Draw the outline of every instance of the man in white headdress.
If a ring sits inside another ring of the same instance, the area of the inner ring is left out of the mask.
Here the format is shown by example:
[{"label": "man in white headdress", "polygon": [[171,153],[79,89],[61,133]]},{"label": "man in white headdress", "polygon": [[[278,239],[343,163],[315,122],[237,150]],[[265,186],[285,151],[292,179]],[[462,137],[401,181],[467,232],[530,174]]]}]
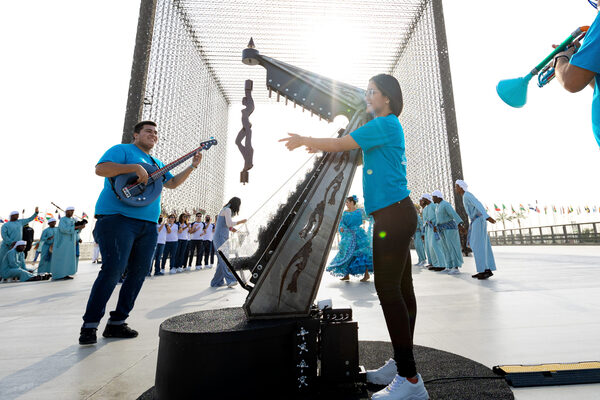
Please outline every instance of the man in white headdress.
[{"label": "man in white headdress", "polygon": [[493,275],[492,271],[496,270],[495,262],[487,230],[487,221],[493,223],[497,222],[493,218],[488,215],[484,207],[468,189],[468,185],[462,180],[457,180],[455,187],[456,194],[462,195],[464,207],[471,221],[468,233],[468,245],[473,251],[477,273],[471,277],[479,279],[487,279]]},{"label": "man in white headdress", "polygon": [[424,241],[424,235],[425,229],[421,213],[422,213],[422,207],[419,205],[414,205],[417,210],[417,227],[414,235],[413,236],[413,240],[418,257],[418,262],[413,265],[422,267],[427,264],[427,259]]},{"label": "man in white headdress", "polygon": [[12,211],[10,214],[10,220],[2,225],[0,232],[3,240],[0,246],[0,260],[1,262],[4,256],[14,245],[17,241],[22,240],[23,228],[25,225],[34,220],[38,213],[38,207],[36,207],[34,213],[31,217],[23,219],[19,219],[19,211]]},{"label": "man in white headdress", "polygon": [[463,225],[463,220],[448,201],[444,200],[443,195],[440,190],[435,190],[432,194],[433,200],[436,205],[436,215],[437,231],[440,235],[442,247],[445,254],[447,264],[446,271],[451,274],[455,274],[459,273],[459,269],[463,264],[462,251],[458,227]]},{"label": "man in white headdress", "polygon": [[[446,260],[444,251],[442,247],[441,237],[437,231],[436,213],[435,212],[437,205],[433,201],[431,194],[422,194],[422,200],[423,212],[422,214],[425,227],[425,233],[426,249],[429,262],[433,265],[428,269],[435,271],[443,271],[446,267]],[[427,252],[428,247],[430,252]]]},{"label": "man in white headdress", "polygon": [[60,218],[59,226],[55,235],[51,263],[52,280],[67,279],[73,279],[72,275],[74,275],[77,271],[76,244],[78,230],[82,229],[84,225],[75,226],[75,220],[73,217],[74,211],[74,207],[66,207],[65,217]]},{"label": "man in white headdress", "polygon": [[56,226],[57,220],[51,217],[48,221],[48,227],[42,232],[39,245],[41,250],[41,255],[40,262],[38,268],[38,273],[51,273],[51,263],[53,248],[54,240],[56,233],[58,229]]},{"label": "man in white headdress", "polygon": [[19,240],[14,245],[12,249],[7,252],[0,263],[0,274],[1,278],[6,279],[18,278],[22,282],[44,280],[49,278],[49,276],[34,275],[26,268],[25,261],[24,252],[27,242],[23,240]]}]

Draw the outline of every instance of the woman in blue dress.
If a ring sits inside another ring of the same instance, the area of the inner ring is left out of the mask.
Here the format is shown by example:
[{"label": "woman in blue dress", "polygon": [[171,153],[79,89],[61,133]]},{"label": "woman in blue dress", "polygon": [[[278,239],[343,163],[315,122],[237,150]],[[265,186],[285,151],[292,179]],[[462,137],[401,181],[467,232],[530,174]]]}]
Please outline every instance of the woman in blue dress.
[{"label": "woman in blue dress", "polygon": [[360,282],[365,282],[369,280],[370,276],[369,272],[373,272],[373,263],[372,242],[367,235],[362,227],[363,221],[369,220],[363,208],[357,208],[358,199],[356,195],[347,198],[345,203],[347,210],[343,212],[342,218],[339,227],[339,231],[341,235],[341,239],[338,253],[327,268],[328,272],[335,276],[342,276],[341,281],[348,281],[351,275],[356,275],[365,274]]}]

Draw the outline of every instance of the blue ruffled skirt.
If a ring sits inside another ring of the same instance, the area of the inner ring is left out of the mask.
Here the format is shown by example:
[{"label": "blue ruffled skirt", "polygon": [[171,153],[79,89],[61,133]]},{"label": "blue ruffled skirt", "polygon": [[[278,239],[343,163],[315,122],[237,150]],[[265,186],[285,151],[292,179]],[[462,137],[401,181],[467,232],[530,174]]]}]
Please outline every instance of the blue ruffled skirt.
[{"label": "blue ruffled skirt", "polygon": [[363,275],[366,270],[373,273],[373,261],[372,244],[367,235],[361,227],[356,230],[345,229],[341,236],[338,253],[326,269],[330,273],[335,276],[342,277],[348,274],[353,275]]}]

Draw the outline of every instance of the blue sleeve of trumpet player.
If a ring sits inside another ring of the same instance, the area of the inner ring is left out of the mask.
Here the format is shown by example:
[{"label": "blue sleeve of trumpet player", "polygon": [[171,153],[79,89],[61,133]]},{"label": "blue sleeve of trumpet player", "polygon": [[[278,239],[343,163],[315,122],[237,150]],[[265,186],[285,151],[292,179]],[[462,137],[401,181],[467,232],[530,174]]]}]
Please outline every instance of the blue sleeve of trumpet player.
[{"label": "blue sleeve of trumpet player", "polygon": [[597,143],[600,147],[600,92],[598,87],[598,83],[600,78],[600,13],[599,13],[587,32],[582,45],[577,52],[573,56],[570,61],[572,65],[594,72],[596,81],[592,103],[592,128]]},{"label": "blue sleeve of trumpet player", "polygon": [[600,74],[600,12],[587,32],[582,44],[576,54],[574,54],[570,61],[571,64],[584,69],[595,72],[596,74]]}]

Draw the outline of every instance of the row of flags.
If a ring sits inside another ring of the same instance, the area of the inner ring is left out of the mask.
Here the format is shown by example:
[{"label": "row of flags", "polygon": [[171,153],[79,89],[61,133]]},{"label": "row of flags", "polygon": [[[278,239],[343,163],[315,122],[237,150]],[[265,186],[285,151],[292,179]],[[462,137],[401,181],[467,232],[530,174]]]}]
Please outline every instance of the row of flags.
[{"label": "row of flags", "polygon": [[[54,214],[46,212],[44,217],[40,212],[34,219],[34,221],[38,222],[43,224],[45,222],[54,217],[55,219]],[[3,223],[9,222],[9,219],[4,219],[0,217],[0,224]],[[82,219],[89,219],[88,215],[84,212],[82,214]],[[57,219],[60,220],[61,216],[58,212],[58,210],[56,210],[57,215]]]},{"label": "row of flags", "polygon": [[[584,213],[595,213],[600,212],[600,207],[594,206],[591,208],[586,205],[582,210],[581,206],[577,206],[577,208],[570,206],[561,206],[558,208],[554,205],[549,206],[545,205],[543,209],[544,214],[553,213],[566,214],[577,213],[578,215]],[[542,209],[536,204],[535,206],[530,204],[526,207],[522,206],[524,205],[519,203],[518,212],[512,204],[510,206],[510,212],[513,214],[528,212],[526,213],[533,212],[542,213]],[[494,202],[494,210],[498,212],[503,212],[507,213],[509,210],[505,204],[501,204],[503,208],[501,208]],[[486,211],[489,211],[489,208],[485,204]]]}]

